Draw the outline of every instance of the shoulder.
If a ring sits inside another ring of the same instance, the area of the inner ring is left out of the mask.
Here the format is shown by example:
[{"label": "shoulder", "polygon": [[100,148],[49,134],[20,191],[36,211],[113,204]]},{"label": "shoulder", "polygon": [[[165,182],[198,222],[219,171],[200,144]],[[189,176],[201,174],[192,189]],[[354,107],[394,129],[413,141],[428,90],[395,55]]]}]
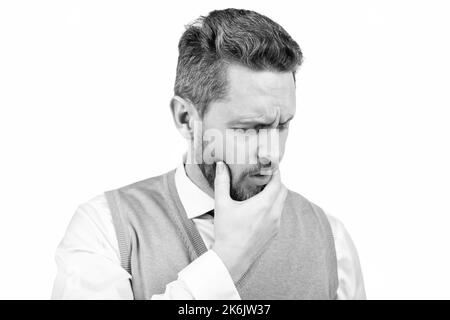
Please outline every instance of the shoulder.
[{"label": "shoulder", "polygon": [[109,229],[109,227],[112,223],[112,219],[110,209],[104,193],[98,195],[79,205],[76,211],[72,220],[77,220],[82,221],[86,224],[88,222],[96,226],[99,230]]},{"label": "shoulder", "polygon": [[82,251],[102,253],[106,255],[116,257],[118,252],[117,240],[110,210],[106,198],[104,194],[100,194],[79,205],[72,217],[61,242],[58,247],[58,252],[78,252]]},{"label": "shoulder", "polygon": [[332,230],[335,241],[337,241],[341,239],[346,241],[350,240],[350,237],[347,230],[341,220],[329,213],[327,211],[325,214]]},{"label": "shoulder", "polygon": [[320,218],[325,218],[326,216],[325,212],[322,208],[295,191],[289,190],[288,195],[288,203],[295,208],[295,211],[300,214],[304,214],[311,213]]},{"label": "shoulder", "polygon": [[171,170],[162,174],[131,183],[112,190],[105,191],[106,196],[112,193],[130,194],[142,192],[155,191],[160,191],[166,180],[167,179],[171,179],[175,174],[175,170]]},{"label": "shoulder", "polygon": [[[314,214],[318,217],[326,220],[330,226],[335,240],[338,238],[340,239],[349,237],[348,233],[343,224],[339,219],[332,215],[327,212],[318,205],[309,200],[302,195],[294,191],[289,190],[289,198],[291,205],[295,206],[297,212],[303,213],[308,211]],[[310,210],[304,210],[308,208]]]}]

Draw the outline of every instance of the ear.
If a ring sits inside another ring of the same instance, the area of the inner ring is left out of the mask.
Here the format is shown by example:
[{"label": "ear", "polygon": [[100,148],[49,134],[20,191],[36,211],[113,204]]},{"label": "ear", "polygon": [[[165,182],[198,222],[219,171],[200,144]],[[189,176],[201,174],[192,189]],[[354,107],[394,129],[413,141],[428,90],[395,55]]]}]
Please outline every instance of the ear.
[{"label": "ear", "polygon": [[171,100],[170,105],[174,122],[178,130],[186,139],[191,140],[194,138],[194,122],[200,120],[197,110],[191,102],[178,96],[174,96]]}]

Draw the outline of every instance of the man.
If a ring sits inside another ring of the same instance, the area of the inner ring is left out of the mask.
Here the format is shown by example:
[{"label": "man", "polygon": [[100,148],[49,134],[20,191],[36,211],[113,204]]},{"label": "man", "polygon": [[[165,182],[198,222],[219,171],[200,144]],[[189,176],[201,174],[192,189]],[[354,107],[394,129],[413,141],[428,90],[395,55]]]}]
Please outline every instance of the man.
[{"label": "man", "polygon": [[63,299],[346,299],[365,299],[365,292],[357,253],[348,234],[340,222],[300,195],[282,185],[279,167],[284,151],[290,123],[295,114],[295,73],[302,60],[300,48],[282,27],[265,16],[246,10],[227,9],[212,12],[189,26],[181,37],[174,96],[171,102],[171,109],[176,127],[188,142],[188,151],[179,167],[171,172],[104,193],[87,202],[78,208],[56,253],[58,271],[52,298]]}]

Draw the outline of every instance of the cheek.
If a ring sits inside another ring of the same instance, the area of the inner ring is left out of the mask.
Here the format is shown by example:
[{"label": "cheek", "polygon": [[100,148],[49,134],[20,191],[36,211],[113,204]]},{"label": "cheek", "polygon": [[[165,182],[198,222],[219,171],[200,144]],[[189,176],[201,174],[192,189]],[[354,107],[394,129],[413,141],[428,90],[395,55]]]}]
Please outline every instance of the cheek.
[{"label": "cheek", "polygon": [[242,174],[248,170],[248,166],[244,165],[234,164],[227,163],[228,166],[230,170],[232,182],[234,184],[238,183],[239,184],[246,184],[246,175]]},{"label": "cheek", "polygon": [[[224,157],[228,163],[239,165],[237,166],[237,172],[242,172],[249,165],[253,165],[257,164],[258,139],[256,134],[245,134],[230,130],[231,135],[227,135],[224,144],[226,150],[225,157]],[[239,170],[240,165],[241,167]]]},{"label": "cheek", "polygon": [[280,155],[279,157],[280,163],[283,158],[285,150],[285,147],[288,135],[288,130],[284,130],[286,131],[280,133],[279,138],[279,153]]},{"label": "cheek", "polygon": [[203,159],[206,164],[211,164],[220,160],[225,160],[224,153],[225,155],[225,144],[224,135],[222,131],[214,128],[204,130],[202,139],[203,147]]}]

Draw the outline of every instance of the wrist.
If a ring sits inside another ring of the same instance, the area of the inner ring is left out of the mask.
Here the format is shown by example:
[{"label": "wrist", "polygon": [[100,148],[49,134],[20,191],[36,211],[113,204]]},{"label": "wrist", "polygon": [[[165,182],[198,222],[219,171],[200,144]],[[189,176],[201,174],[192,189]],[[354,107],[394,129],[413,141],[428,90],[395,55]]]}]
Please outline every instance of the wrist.
[{"label": "wrist", "polygon": [[239,259],[233,250],[231,250],[225,246],[217,245],[213,245],[212,249],[218,256],[220,258],[230,274],[232,279],[235,284],[246,271],[245,265],[247,265],[243,259]]}]

